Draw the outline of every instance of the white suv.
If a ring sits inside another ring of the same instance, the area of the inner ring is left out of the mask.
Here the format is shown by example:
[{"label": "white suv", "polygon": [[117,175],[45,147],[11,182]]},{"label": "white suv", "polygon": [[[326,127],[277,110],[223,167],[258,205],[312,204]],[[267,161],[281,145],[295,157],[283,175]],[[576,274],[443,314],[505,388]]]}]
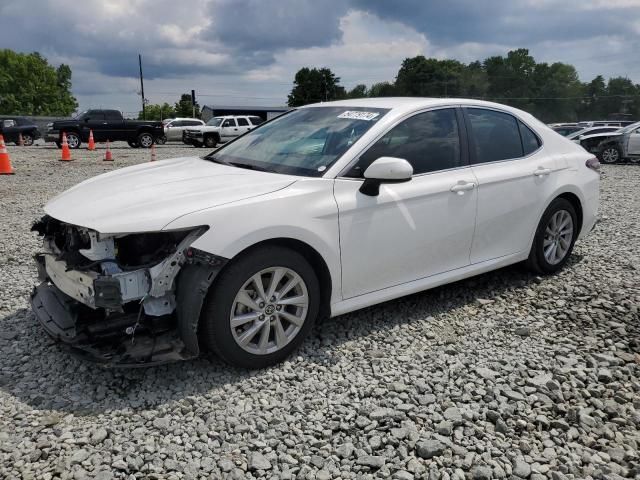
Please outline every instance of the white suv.
[{"label": "white suv", "polygon": [[205,146],[209,148],[214,148],[220,143],[224,143],[237,137],[249,131],[265,121],[257,116],[220,116],[211,118],[203,127],[186,129],[183,138],[184,143],[191,144],[197,147]]},{"label": "white suv", "polygon": [[523,261],[537,273],[552,274],[567,264],[575,242],[588,234],[595,224],[599,200],[599,164],[593,154],[559,135],[527,113],[507,106],[477,100],[418,98],[375,98],[313,104],[284,114],[203,157],[190,157],[138,164],[90,179],[53,198],[45,207],[46,215],[31,228],[43,236],[44,246],[37,259],[42,280],[32,296],[33,311],[47,332],[100,362],[134,364],[192,358],[203,348],[238,366],[258,368],[283,360],[302,342],[318,318],[338,315]]}]

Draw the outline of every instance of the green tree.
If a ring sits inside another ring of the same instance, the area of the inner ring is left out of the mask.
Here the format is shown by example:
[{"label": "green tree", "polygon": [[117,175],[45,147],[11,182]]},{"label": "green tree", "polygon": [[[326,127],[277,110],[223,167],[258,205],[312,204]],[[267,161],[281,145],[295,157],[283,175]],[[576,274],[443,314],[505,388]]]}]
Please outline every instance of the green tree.
[{"label": "green tree", "polygon": [[398,94],[405,96],[439,97],[458,96],[462,93],[462,73],[465,67],[461,62],[454,60],[441,60],[419,56],[405,59],[398,72],[395,83],[395,87]]},{"label": "green tree", "polygon": [[[145,115],[147,120],[161,121],[167,118],[172,118],[177,117],[174,107],[166,102],[162,104],[150,104],[145,106]],[[138,115],[138,119],[143,119],[143,113],[141,110]]]},{"label": "green tree", "polygon": [[354,88],[347,92],[346,97],[351,99],[356,98],[366,98],[368,95],[367,89],[366,85],[362,84],[357,84]]},{"label": "green tree", "polygon": [[[185,117],[189,118],[193,116],[196,118],[200,118],[200,108],[198,102],[192,105],[191,93],[184,93],[176,103],[174,109],[176,117]],[[195,105],[195,116],[193,110],[193,108]]]},{"label": "green tree", "polygon": [[312,103],[342,99],[346,97],[346,93],[345,88],[339,85],[340,79],[328,68],[312,68],[304,67],[297,72],[294,78],[293,87],[288,97],[288,105],[292,107],[300,106]]},{"label": "green tree", "polygon": [[390,97],[396,95],[396,90],[395,85],[389,82],[378,82],[371,86],[368,93],[369,97]]},{"label": "green tree", "polygon": [[38,53],[23,54],[6,49],[0,51],[0,114],[46,115],[56,115],[67,116],[74,112],[78,105],[71,92],[71,70],[69,66],[63,64],[56,68],[48,64],[47,60]]}]

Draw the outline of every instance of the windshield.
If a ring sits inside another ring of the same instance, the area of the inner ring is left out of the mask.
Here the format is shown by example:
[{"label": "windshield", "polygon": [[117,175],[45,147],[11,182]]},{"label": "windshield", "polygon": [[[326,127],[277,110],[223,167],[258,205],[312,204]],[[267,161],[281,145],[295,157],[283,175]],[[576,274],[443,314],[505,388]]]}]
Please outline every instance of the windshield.
[{"label": "windshield", "polygon": [[640,122],[636,122],[621,129],[620,130],[619,132],[624,134],[625,133],[631,132],[633,130],[639,127],[640,127]]},{"label": "windshield", "polygon": [[355,107],[313,107],[295,110],[249,132],[235,141],[206,157],[212,160],[253,169],[304,176],[320,176],[367,131],[389,111],[388,109]]},{"label": "windshield", "polygon": [[220,125],[223,119],[222,117],[213,117],[215,118],[211,118],[206,124],[207,125],[216,127]]},{"label": "windshield", "polygon": [[82,111],[74,117],[73,118],[77,120],[79,120],[83,118],[88,112],[89,111]]}]

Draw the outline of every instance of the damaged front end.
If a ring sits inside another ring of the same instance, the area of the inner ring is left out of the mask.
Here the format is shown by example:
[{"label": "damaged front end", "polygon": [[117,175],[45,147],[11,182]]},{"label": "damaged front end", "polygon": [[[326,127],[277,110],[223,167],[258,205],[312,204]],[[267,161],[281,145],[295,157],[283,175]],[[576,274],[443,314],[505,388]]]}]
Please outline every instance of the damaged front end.
[{"label": "damaged front end", "polygon": [[227,260],[189,246],[206,231],[207,227],[176,231],[107,235],[85,228],[61,222],[47,215],[31,227],[43,237],[43,252],[35,255],[41,284],[34,288],[31,302],[34,313],[49,334],[56,339],[73,347],[74,351],[89,359],[105,364],[127,366],[156,364],[196,357],[199,353],[197,330],[200,311],[209,286]]}]

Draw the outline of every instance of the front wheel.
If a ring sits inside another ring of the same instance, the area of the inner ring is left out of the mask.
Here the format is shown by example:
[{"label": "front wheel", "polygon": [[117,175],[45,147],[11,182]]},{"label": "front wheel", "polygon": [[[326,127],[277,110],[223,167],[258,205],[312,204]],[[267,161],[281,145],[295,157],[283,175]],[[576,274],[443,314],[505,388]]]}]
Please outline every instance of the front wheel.
[{"label": "front wheel", "polygon": [[577,222],[577,215],[574,207],[569,201],[563,198],[556,198],[549,206],[543,215],[539,223],[527,263],[530,269],[538,273],[549,274],[559,271],[566,263],[571,255],[578,232],[579,226]]},{"label": "front wheel", "polygon": [[66,134],[68,147],[72,149],[76,149],[80,148],[81,144],[81,140],[79,135],[75,132],[71,132]]},{"label": "front wheel", "polygon": [[318,315],[320,303],[320,291],[318,279],[312,267],[303,256],[292,250],[277,246],[269,246],[255,249],[237,259],[222,272],[212,287],[201,317],[200,336],[204,345],[216,353],[226,362],[232,365],[247,368],[262,368],[282,361],[300,345],[311,329]]},{"label": "front wheel", "polygon": [[137,139],[137,143],[140,147],[145,148],[150,148],[154,143],[154,139],[153,137],[150,133],[144,132],[139,135]]},{"label": "front wheel", "polygon": [[32,146],[34,143],[34,138],[32,134],[28,133],[22,135],[23,141],[23,145],[26,146]]},{"label": "front wheel", "polygon": [[600,153],[599,158],[602,162],[608,164],[612,164],[620,161],[622,156],[620,151],[617,147],[613,146],[605,146]]},{"label": "front wheel", "polygon": [[204,145],[208,148],[215,148],[218,142],[216,137],[212,135],[211,135],[204,137]]}]

